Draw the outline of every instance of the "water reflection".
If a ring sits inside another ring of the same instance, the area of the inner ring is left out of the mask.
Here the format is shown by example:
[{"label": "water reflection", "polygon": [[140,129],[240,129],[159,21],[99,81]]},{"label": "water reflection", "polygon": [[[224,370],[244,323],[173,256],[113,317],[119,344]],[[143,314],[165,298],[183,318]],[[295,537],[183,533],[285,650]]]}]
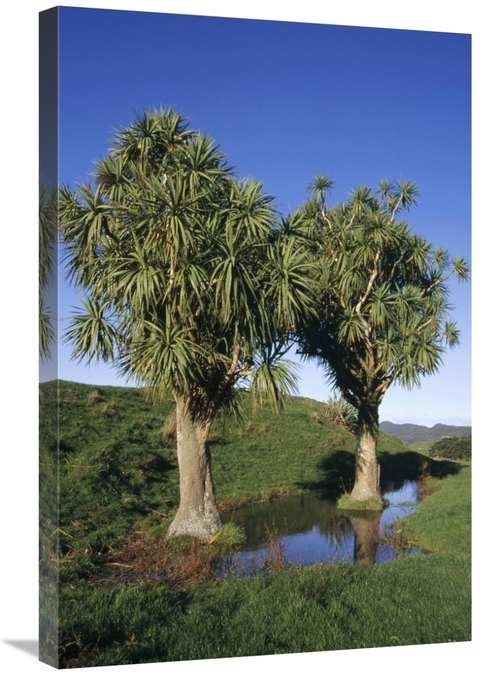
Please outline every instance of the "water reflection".
[{"label": "water reflection", "polygon": [[[339,511],[334,501],[324,496],[312,494],[283,498],[270,503],[256,504],[241,509],[227,518],[245,529],[247,540],[242,550],[224,561],[224,568],[239,576],[259,572],[274,562],[308,565],[320,562],[329,563],[341,561],[350,562],[363,560],[369,563],[379,563],[395,558],[397,554],[394,548],[384,540],[395,521],[413,512],[418,504],[418,487],[416,481],[406,481],[402,483],[385,485],[384,496],[389,502],[389,506],[382,513],[358,515]],[[409,553],[418,552],[414,548]]]},{"label": "water reflection", "polygon": [[379,533],[381,514],[377,513],[366,516],[351,516],[350,519],[352,525],[354,536],[353,559],[357,561],[360,560],[370,563],[375,563],[379,544]]}]

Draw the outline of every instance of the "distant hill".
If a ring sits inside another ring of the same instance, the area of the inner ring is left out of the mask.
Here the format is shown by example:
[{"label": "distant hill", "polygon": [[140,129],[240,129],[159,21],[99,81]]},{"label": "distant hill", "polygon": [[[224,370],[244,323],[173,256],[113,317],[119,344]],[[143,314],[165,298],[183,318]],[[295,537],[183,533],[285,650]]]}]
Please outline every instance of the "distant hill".
[{"label": "distant hill", "polygon": [[410,445],[414,443],[426,441],[437,441],[446,437],[459,437],[471,435],[471,426],[456,426],[441,424],[436,424],[432,427],[427,427],[422,425],[410,424],[397,424],[387,421],[380,422],[380,429],[385,433],[389,435],[394,435],[401,439],[406,445]]}]

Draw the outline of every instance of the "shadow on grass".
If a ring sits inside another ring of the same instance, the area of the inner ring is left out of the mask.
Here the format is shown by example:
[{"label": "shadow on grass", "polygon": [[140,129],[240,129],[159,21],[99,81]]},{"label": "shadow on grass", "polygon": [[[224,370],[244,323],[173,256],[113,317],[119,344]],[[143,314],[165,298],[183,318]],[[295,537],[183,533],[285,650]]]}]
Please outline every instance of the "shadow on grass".
[{"label": "shadow on grass", "polygon": [[[407,480],[418,480],[425,476],[429,476],[441,479],[449,475],[458,473],[461,468],[459,464],[451,461],[437,461],[413,451],[409,450],[395,454],[387,453],[379,453],[379,459],[382,483]],[[325,492],[335,497],[352,490],[354,484],[355,466],[355,454],[344,450],[336,450],[321,460],[317,465],[321,478],[317,481],[302,482],[297,484],[299,488],[307,490]]]},{"label": "shadow on grass", "polygon": [[458,474],[462,467],[456,462],[444,460],[440,461],[432,459],[414,451],[409,450],[395,454],[385,453],[380,453],[379,457],[379,461],[381,468],[381,481],[417,480],[425,476],[441,479],[449,475]]},{"label": "shadow on grass", "polygon": [[305,490],[324,492],[335,498],[339,496],[345,491],[350,491],[354,477],[355,457],[353,453],[343,450],[336,450],[329,455],[321,459],[317,466],[321,477],[318,481],[313,481],[301,482],[297,484],[298,487]]},{"label": "shadow on grass", "polygon": [[146,472],[146,479],[148,483],[157,483],[164,484],[167,476],[177,468],[177,464],[170,459],[155,451],[150,451],[146,461],[144,461],[141,468]]}]

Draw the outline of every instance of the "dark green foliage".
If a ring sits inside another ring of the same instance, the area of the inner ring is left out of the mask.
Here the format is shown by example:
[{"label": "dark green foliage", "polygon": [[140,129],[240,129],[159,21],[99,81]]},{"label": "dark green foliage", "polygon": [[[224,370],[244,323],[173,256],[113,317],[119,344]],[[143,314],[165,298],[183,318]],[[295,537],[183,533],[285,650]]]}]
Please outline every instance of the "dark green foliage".
[{"label": "dark green foliage", "polygon": [[[188,121],[172,110],[145,110],[127,127],[116,131],[108,156],[95,162],[94,184],[78,185],[75,191],[63,185],[59,193],[59,222],[68,278],[82,296],[82,310],[73,312],[64,339],[73,345],[72,357],[80,361],[107,361],[135,384],[151,388],[157,397],[173,396],[177,409],[179,451],[189,455],[188,429],[195,428],[200,468],[192,459],[180,462],[180,507],[169,534],[189,533],[206,540],[220,527],[220,518],[213,494],[212,475],[205,437],[217,416],[229,410],[236,411],[241,398],[236,387],[244,383],[259,402],[270,401],[280,410],[285,396],[296,390],[295,365],[283,358],[288,350],[292,328],[315,312],[310,297],[315,288],[309,251],[295,219],[282,220],[273,204],[273,199],[255,179],[237,179],[226,158],[210,137],[188,128]],[[119,408],[110,403],[104,412],[109,420],[120,414]]]},{"label": "dark green foliage", "polygon": [[443,458],[460,461],[464,461],[471,460],[472,444],[472,436],[465,436],[460,438],[444,438],[434,444],[429,452],[429,456],[435,458]]}]

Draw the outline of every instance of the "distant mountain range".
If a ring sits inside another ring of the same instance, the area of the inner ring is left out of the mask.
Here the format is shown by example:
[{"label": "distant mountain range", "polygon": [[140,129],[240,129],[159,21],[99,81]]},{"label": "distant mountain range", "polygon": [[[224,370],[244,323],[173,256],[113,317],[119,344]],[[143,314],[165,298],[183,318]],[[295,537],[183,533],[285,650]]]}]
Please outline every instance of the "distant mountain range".
[{"label": "distant mountain range", "polygon": [[380,428],[385,434],[394,435],[401,439],[407,446],[417,442],[428,441],[437,441],[445,437],[459,437],[471,435],[471,426],[456,426],[441,424],[436,424],[430,428],[422,425],[410,424],[395,424],[388,421],[380,422]]}]

